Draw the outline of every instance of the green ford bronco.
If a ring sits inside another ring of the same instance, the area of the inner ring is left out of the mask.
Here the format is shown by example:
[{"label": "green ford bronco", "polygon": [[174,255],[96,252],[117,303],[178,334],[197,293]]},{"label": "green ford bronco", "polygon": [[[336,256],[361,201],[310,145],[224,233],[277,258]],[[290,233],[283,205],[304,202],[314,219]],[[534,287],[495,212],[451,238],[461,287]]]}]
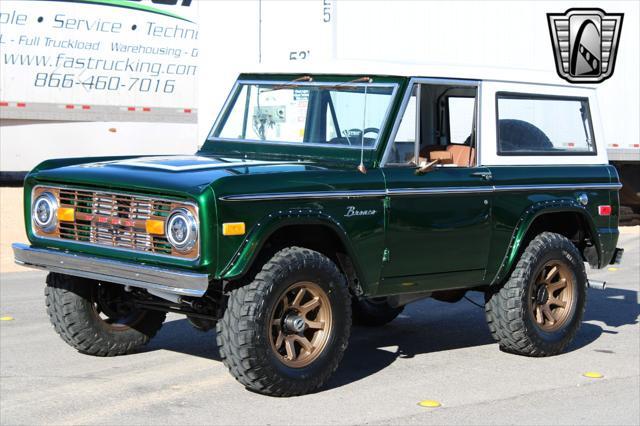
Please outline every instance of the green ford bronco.
[{"label": "green ford bronco", "polygon": [[278,74],[266,73],[240,75],[202,148],[193,156],[75,158],[45,161],[28,174],[24,186],[24,213],[30,245],[13,244],[16,263],[49,271],[45,291],[47,311],[58,335],[73,348],[90,355],[115,356],[133,352],[156,335],[168,313],[184,314],[195,328],[205,331],[215,328],[219,355],[234,377],[247,388],[266,395],[289,396],[313,392],[334,373],[348,344],[352,323],[377,327],[395,319],[407,304],[428,297],[456,303],[469,291],[483,292],[489,330],[503,351],[529,356],[547,356],[561,353],[573,339],[582,321],[588,286],[604,288],[604,283],[587,280],[585,263],[596,269],[621,260],[622,250],[617,248],[620,183],[615,169],[608,164],[596,97],[593,88],[470,76],[422,77],[425,70],[361,74],[352,69],[345,73]]}]

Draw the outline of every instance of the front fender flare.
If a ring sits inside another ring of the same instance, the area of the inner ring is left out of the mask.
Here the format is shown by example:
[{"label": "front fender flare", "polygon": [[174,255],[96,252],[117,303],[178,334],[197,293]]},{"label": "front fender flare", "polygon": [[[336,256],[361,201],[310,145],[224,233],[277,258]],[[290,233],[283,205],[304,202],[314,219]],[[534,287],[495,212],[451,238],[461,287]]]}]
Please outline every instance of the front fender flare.
[{"label": "front fender flare", "polygon": [[599,258],[602,254],[600,241],[595,224],[584,206],[572,199],[560,199],[537,202],[529,206],[521,216],[515,227],[508,247],[499,268],[490,285],[500,283],[512,269],[518,257],[524,238],[529,230],[532,223],[540,216],[551,213],[560,213],[569,212],[578,213],[585,221],[593,238]]},{"label": "front fender flare", "polygon": [[338,221],[333,217],[323,211],[312,209],[290,209],[276,212],[266,215],[254,225],[247,235],[245,239],[221,272],[220,279],[229,280],[242,276],[248,271],[268,239],[277,231],[287,226],[296,225],[320,225],[328,227],[337,235],[346,249],[355,267],[357,273],[360,277],[360,269],[347,233]]}]

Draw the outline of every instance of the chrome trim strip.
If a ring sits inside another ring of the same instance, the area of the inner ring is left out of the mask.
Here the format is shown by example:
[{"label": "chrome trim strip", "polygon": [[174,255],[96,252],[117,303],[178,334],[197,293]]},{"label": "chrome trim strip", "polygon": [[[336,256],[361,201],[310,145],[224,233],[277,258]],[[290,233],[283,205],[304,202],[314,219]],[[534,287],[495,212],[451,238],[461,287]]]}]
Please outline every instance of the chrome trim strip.
[{"label": "chrome trim strip", "polygon": [[540,191],[577,190],[593,189],[596,190],[618,190],[622,188],[622,184],[616,183],[587,183],[583,184],[553,184],[529,185],[498,185],[493,187],[495,192],[529,191],[539,190]]},{"label": "chrome trim strip", "polygon": [[[181,259],[187,261],[199,261],[202,247],[199,236],[197,243],[198,245],[198,253],[197,257],[190,258],[144,251],[114,246],[54,237],[43,236],[33,231],[34,237],[40,240],[44,240],[89,246],[124,252],[150,256],[159,258],[176,259]],[[142,199],[154,200],[178,203],[182,205],[188,205],[194,208],[196,212],[198,227],[200,227],[200,223],[199,208],[197,204],[191,201],[166,198],[158,198],[147,195],[138,195],[136,193],[111,192],[100,189],[91,189],[60,185],[38,184],[32,188],[30,197],[33,201],[33,192],[40,187],[44,188],[61,189],[102,193],[108,195],[116,195],[133,196]]]},{"label": "chrome trim strip", "polygon": [[477,186],[473,187],[444,187],[422,188],[398,188],[390,189],[386,192],[391,196],[396,195],[400,196],[407,195],[423,195],[456,194],[479,193],[489,193],[494,191],[493,186]]},{"label": "chrome trim strip", "polygon": [[597,190],[619,190],[623,185],[612,183],[592,183],[588,184],[550,184],[534,186],[530,185],[502,185],[496,186],[492,185],[480,186],[458,187],[405,188],[394,188],[386,190],[329,191],[252,194],[232,195],[222,196],[217,199],[223,201],[256,201],[302,199],[323,199],[327,198],[336,199],[365,198],[373,198],[387,196],[428,195],[453,194],[482,193],[520,191],[555,191],[592,189]]},{"label": "chrome trim strip", "polygon": [[278,146],[286,145],[291,146],[316,147],[358,150],[362,150],[361,146],[352,146],[333,144],[311,143],[307,143],[288,141],[265,141],[245,139],[234,139],[215,137],[214,134],[218,129],[221,124],[222,117],[226,114],[231,105],[231,101],[243,84],[248,85],[273,85],[328,86],[330,85],[348,87],[387,87],[392,88],[392,93],[380,126],[380,131],[377,136],[375,142],[372,146],[364,147],[364,151],[376,151],[381,141],[380,137],[384,130],[388,126],[392,108],[395,102],[399,87],[399,83],[359,83],[328,81],[318,82],[305,82],[270,80],[237,80],[228,96],[223,107],[220,111],[212,128],[209,132],[206,141],[215,141],[265,145]]},{"label": "chrome trim strip", "polygon": [[387,191],[383,190],[364,190],[360,191],[329,191],[307,192],[268,193],[262,194],[251,194],[235,195],[221,196],[218,200],[225,201],[252,201],[275,200],[304,199],[315,199],[336,198],[340,199],[363,198],[368,198],[383,197],[387,195]]},{"label": "chrome trim strip", "polygon": [[14,243],[12,247],[16,263],[28,267],[92,279],[147,289],[154,289],[179,295],[197,297],[203,296],[209,286],[209,274],[186,272],[146,265],[141,263],[137,264],[50,249],[35,248],[24,244]]}]

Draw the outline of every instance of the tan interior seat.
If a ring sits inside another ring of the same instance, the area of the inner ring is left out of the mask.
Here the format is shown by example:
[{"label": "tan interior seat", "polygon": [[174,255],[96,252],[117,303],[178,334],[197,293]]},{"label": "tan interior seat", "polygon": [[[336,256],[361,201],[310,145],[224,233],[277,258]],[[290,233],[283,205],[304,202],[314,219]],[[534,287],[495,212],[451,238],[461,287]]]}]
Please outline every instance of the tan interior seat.
[{"label": "tan interior seat", "polygon": [[430,161],[439,160],[439,164],[454,164],[459,167],[472,167],[476,165],[475,149],[469,145],[457,144],[451,144],[444,146],[440,145],[423,147],[420,153],[420,161]]},{"label": "tan interior seat", "polygon": [[475,149],[467,145],[461,145],[453,144],[446,147],[446,151],[451,154],[453,164],[455,164],[459,167],[467,167],[475,165]]},{"label": "tan interior seat", "polygon": [[429,159],[430,161],[439,160],[440,165],[441,164],[453,164],[453,156],[451,152],[445,151],[433,151],[429,152]]}]

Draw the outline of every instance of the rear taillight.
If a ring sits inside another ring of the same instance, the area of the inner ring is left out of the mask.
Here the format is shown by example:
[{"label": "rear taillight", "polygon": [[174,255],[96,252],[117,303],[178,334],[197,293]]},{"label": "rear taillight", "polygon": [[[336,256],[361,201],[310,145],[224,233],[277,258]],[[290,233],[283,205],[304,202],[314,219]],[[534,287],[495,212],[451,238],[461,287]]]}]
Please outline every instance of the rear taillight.
[{"label": "rear taillight", "polygon": [[598,212],[600,216],[610,216],[612,212],[612,207],[609,205],[602,205],[598,206]]}]

